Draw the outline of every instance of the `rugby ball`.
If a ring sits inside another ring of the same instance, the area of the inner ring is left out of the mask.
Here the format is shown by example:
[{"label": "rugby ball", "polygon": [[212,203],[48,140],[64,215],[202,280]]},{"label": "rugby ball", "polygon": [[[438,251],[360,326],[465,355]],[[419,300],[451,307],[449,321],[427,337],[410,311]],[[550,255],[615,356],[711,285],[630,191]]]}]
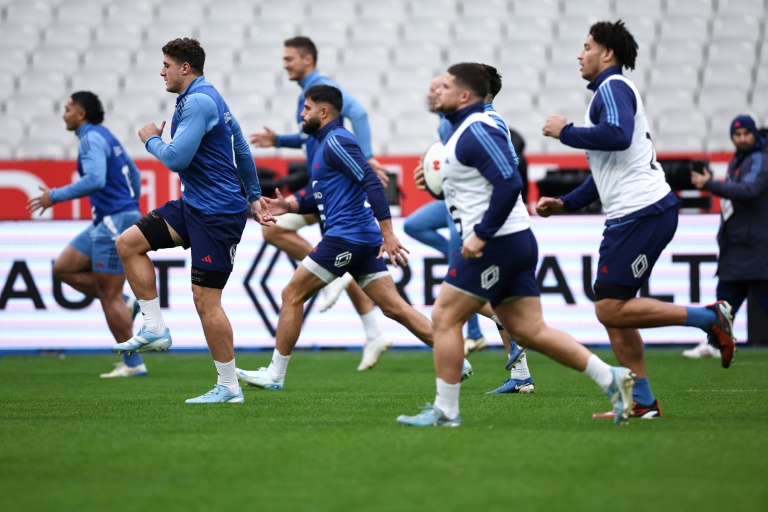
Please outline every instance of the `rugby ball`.
[{"label": "rugby ball", "polygon": [[424,179],[426,188],[430,195],[437,199],[444,199],[442,188],[443,188],[444,145],[440,142],[436,141],[427,149],[422,158],[422,166],[424,174]]}]

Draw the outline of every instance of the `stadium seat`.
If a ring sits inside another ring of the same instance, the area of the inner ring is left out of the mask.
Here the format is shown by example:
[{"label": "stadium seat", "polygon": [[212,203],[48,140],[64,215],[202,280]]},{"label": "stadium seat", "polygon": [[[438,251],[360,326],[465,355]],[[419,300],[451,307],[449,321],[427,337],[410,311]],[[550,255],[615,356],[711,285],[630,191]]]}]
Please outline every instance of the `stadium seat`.
[{"label": "stadium seat", "polygon": [[683,107],[671,108],[658,115],[653,119],[655,131],[654,138],[664,137],[670,135],[688,134],[703,138],[708,132],[708,118],[702,113],[698,111]]},{"label": "stadium seat", "polygon": [[490,63],[497,62],[498,58],[495,44],[490,43],[478,43],[471,45],[460,45],[455,43],[447,47],[447,61],[449,65],[462,62],[471,62]]},{"label": "stadium seat", "polygon": [[[452,40],[454,36],[454,30],[453,26],[450,22],[443,20],[426,20],[420,23],[415,23],[411,20],[406,20],[402,26],[403,35],[402,40],[405,43],[415,44],[428,43],[442,45],[446,45],[448,41]],[[392,44],[391,41],[386,44]],[[393,37],[397,37],[396,33]]]},{"label": "stadium seat", "polygon": [[[10,46],[8,47],[0,47],[0,52],[4,56],[0,60],[0,73],[9,79],[25,72],[29,64],[29,57],[27,51],[22,47],[16,47]],[[12,85],[10,88],[4,87],[0,90],[0,97],[3,97],[13,92],[14,87]]]},{"label": "stadium seat", "polygon": [[430,67],[439,68],[444,66],[445,62],[443,50],[439,45],[431,43],[420,43],[416,44],[408,43],[402,43],[394,48],[394,65],[401,68],[408,68],[423,67],[425,63],[429,63]]},{"label": "stadium seat", "polygon": [[430,84],[433,77],[440,73],[445,72],[445,66],[437,66],[430,68],[425,66],[417,68],[394,68],[385,75],[386,79],[386,90],[391,91],[404,92],[413,91],[422,92],[425,96],[429,89]]},{"label": "stadium seat", "polygon": [[708,136],[705,141],[706,152],[733,152],[735,149],[728,135],[728,132],[722,133],[718,133],[713,130]]},{"label": "stadium seat", "polygon": [[76,71],[80,66],[80,54],[76,47],[51,47],[43,46],[31,54],[31,68],[39,72],[56,72],[71,73]]},{"label": "stadium seat", "polygon": [[28,124],[28,133],[30,138],[42,137],[51,142],[54,142],[64,147],[72,144],[77,145],[77,136],[72,132],[68,131],[60,113],[53,113],[42,116],[39,116],[31,119]]},{"label": "stadium seat", "polygon": [[357,17],[356,1],[352,0],[313,0],[309,5],[309,15],[307,19],[313,22],[343,22],[349,24],[354,22]]},{"label": "stadium seat", "polygon": [[[204,2],[193,0],[164,0],[161,2],[157,3],[157,13],[156,24],[163,25],[169,27],[179,23],[195,26],[199,26],[204,23],[206,10]],[[182,33],[176,32],[180,37]]]},{"label": "stadium seat", "polygon": [[[145,27],[145,38],[142,47],[154,47],[160,50],[165,44],[174,39],[182,37],[197,37],[197,26],[191,23],[187,22],[170,23],[156,20],[154,23]],[[159,61],[162,62],[162,54]]]},{"label": "stadium seat", "polygon": [[200,26],[197,35],[200,42],[208,55],[209,47],[213,46],[226,47],[232,52],[245,45],[248,31],[245,23],[240,23],[228,21],[213,23],[205,23]]},{"label": "stadium seat", "polygon": [[[548,87],[538,93],[538,98],[537,100],[539,109],[552,114],[559,113],[565,115],[563,111],[571,111],[575,110],[578,114],[579,121],[583,118],[587,107],[593,95],[590,91],[585,88],[560,87],[556,83],[554,86]],[[571,120],[573,116],[565,116]]]},{"label": "stadium seat", "polygon": [[343,67],[359,67],[380,66],[385,69],[389,69],[391,58],[391,45],[375,44],[370,45],[355,45],[345,48],[343,52]]},{"label": "stadium seat", "polygon": [[361,65],[357,67],[345,66],[335,70],[333,74],[328,75],[346,90],[353,95],[357,92],[376,92],[382,89],[382,75],[384,71],[383,67],[374,62],[368,65]]},{"label": "stadium seat", "polygon": [[734,89],[746,91],[752,86],[752,63],[745,64],[735,60],[733,61],[720,61],[710,62],[704,69],[702,79],[702,87],[705,89],[715,87],[729,87]]},{"label": "stadium seat", "polygon": [[718,5],[717,12],[718,16],[725,15],[734,15],[739,14],[755,16],[762,16],[765,12],[765,5],[763,0],[718,0]]},{"label": "stadium seat", "polygon": [[569,0],[563,3],[564,15],[568,17],[572,17],[581,16],[585,13],[589,13],[589,15],[602,19],[613,19],[613,2],[610,0]]},{"label": "stadium seat", "polygon": [[549,52],[546,44],[538,42],[531,42],[524,47],[524,52],[515,46],[507,44],[500,45],[498,49],[499,54],[498,59],[495,65],[500,68],[510,69],[514,69],[521,66],[534,67],[540,67],[549,61]]},{"label": "stadium seat", "polygon": [[[107,114],[121,117],[131,122],[137,119],[137,115],[141,113],[152,112],[160,113],[163,102],[161,99],[153,95],[148,95],[144,93],[135,91],[125,91],[117,98],[111,102],[111,106],[107,110]],[[161,89],[162,93],[168,95],[170,100],[171,95]],[[144,120],[144,124],[150,120]]]},{"label": "stadium seat", "polygon": [[544,85],[549,88],[564,88],[579,90],[586,90],[587,83],[581,76],[579,69],[578,61],[571,67],[551,67],[546,69],[544,73]]},{"label": "stadium seat", "polygon": [[5,18],[4,23],[11,25],[21,25],[25,24],[37,26],[42,28],[50,24],[53,17],[53,4],[50,2],[36,2],[20,1],[7,5],[5,9]]},{"label": "stadium seat", "polygon": [[554,20],[560,16],[559,4],[558,0],[540,0],[533,2],[526,0],[514,0],[511,2],[512,8],[512,12],[515,18],[538,17]]},{"label": "stadium seat", "polygon": [[14,144],[0,138],[0,160],[10,160],[15,158],[15,153]]},{"label": "stadium seat", "polygon": [[249,25],[257,22],[255,3],[249,0],[228,0],[226,3],[226,8],[219,8],[213,3],[209,4],[207,19],[208,23],[219,24],[231,23],[236,24]]},{"label": "stadium seat", "polygon": [[251,68],[247,62],[239,66],[237,73],[231,73],[228,82],[228,86],[224,89],[229,93],[237,95],[242,94],[252,94],[257,93],[266,96],[275,93],[278,89],[277,80],[272,72],[266,76],[262,70]]},{"label": "stadium seat", "polygon": [[85,90],[91,91],[99,96],[103,102],[112,100],[119,95],[122,74],[118,71],[110,71],[103,69],[90,69],[78,71],[71,76],[70,81],[70,89],[72,92]]},{"label": "stadium seat", "polygon": [[135,23],[147,26],[151,24],[155,18],[155,10],[153,2],[146,0],[137,0],[133,1],[121,1],[110,5],[107,10],[108,19],[113,23],[117,23],[121,22],[130,24]]},{"label": "stadium seat", "polygon": [[646,95],[644,103],[646,110],[653,119],[653,113],[660,113],[670,108],[674,108],[680,106],[684,106],[692,109],[695,108],[695,100],[694,89],[682,88],[678,86],[653,86]]},{"label": "stadium seat", "polygon": [[504,24],[498,19],[493,18],[462,19],[456,22],[454,26],[456,44],[469,43],[493,43],[498,44],[502,43],[504,36]]},{"label": "stadium seat", "polygon": [[692,15],[667,15],[662,18],[660,25],[660,35],[663,40],[694,40],[703,42],[707,40],[710,35],[710,25],[709,18],[703,15],[690,14]]},{"label": "stadium seat", "polygon": [[51,159],[55,160],[67,158],[67,152],[61,145],[57,143],[44,138],[30,138],[20,142],[16,146],[14,154],[16,159],[24,160],[27,159]]},{"label": "stadium seat", "polygon": [[460,3],[461,19],[466,20],[479,20],[492,18],[502,20],[511,18],[510,2],[506,0],[464,0]]},{"label": "stadium seat", "polygon": [[[282,57],[283,43],[286,39],[299,35],[299,28],[294,22],[294,20],[276,20],[272,22],[260,24],[253,24],[248,27],[249,37],[250,43],[264,47],[270,47],[271,51],[279,49],[279,53]],[[242,48],[247,48],[251,45],[248,45]]]},{"label": "stadium seat", "polygon": [[413,135],[407,135],[393,134],[386,143],[387,153],[391,155],[416,155],[423,154],[430,145],[436,140],[434,135],[425,130],[425,134]]},{"label": "stadium seat", "polygon": [[427,95],[430,83],[429,79],[422,83],[420,88],[413,87],[400,91],[385,90],[378,95],[376,117],[384,117],[389,120],[396,119],[402,115],[422,110],[427,112]]},{"label": "stadium seat", "polygon": [[662,17],[664,9],[663,10],[662,0],[646,0],[642,2],[616,2],[614,6],[614,18],[621,19],[627,23],[632,31],[632,26],[630,22],[638,17],[648,17],[652,19],[657,20]]},{"label": "stadium seat", "polygon": [[268,22],[267,24],[274,22],[294,22],[303,18],[306,11],[305,6],[307,2],[299,0],[268,0],[258,5],[258,14],[256,19],[262,22]]},{"label": "stadium seat", "polygon": [[699,71],[698,67],[688,64],[672,64],[670,65],[658,65],[653,67],[650,72],[649,79],[651,87],[654,89],[658,87],[678,87],[694,91],[697,87],[699,83]]},{"label": "stadium seat", "polygon": [[666,0],[666,14],[669,16],[701,16],[710,17],[714,12],[715,8],[715,4],[713,0]]},{"label": "stadium seat", "polygon": [[[421,0],[419,1],[410,3],[410,12],[408,18],[418,23],[424,20],[432,20],[437,19],[451,22],[459,18],[456,0]],[[471,10],[475,9],[473,6]]]},{"label": "stadium seat", "polygon": [[95,42],[89,50],[98,50],[101,46],[118,47],[129,50],[134,50],[143,44],[144,32],[143,25],[135,22],[128,23],[114,20],[109,20],[103,24],[94,28]]},{"label": "stadium seat", "polygon": [[[345,21],[327,20],[317,20],[309,17],[306,21],[302,22],[300,28],[296,33],[310,38],[318,48],[319,52],[324,54],[324,50],[328,45],[336,47],[345,46],[350,34],[349,23]],[[326,59],[323,57],[323,64],[326,64]]]},{"label": "stadium seat", "polygon": [[676,134],[674,135],[667,135],[663,137],[654,136],[654,144],[657,154],[666,153],[699,152],[704,151],[706,145],[704,141],[701,137],[687,134]]},{"label": "stadium seat", "polygon": [[87,0],[79,0],[75,1],[66,1],[59,4],[56,11],[56,22],[60,25],[68,26],[79,25],[86,25],[93,27],[100,25],[103,21],[105,16],[106,10],[103,4]]},{"label": "stadium seat", "polygon": [[761,27],[760,19],[752,14],[739,14],[735,15],[720,15],[714,18],[712,28],[712,35],[714,39],[721,40],[735,39],[743,41],[758,42],[760,37]]},{"label": "stadium seat", "polygon": [[[95,45],[83,54],[83,63],[81,69],[85,71],[108,70],[123,73],[128,73],[133,65],[133,58],[132,53],[129,49],[119,46],[113,46]],[[158,74],[162,62],[157,62],[156,66]],[[159,53],[158,49],[155,53]]]},{"label": "stadium seat", "polygon": [[4,102],[4,107],[5,117],[12,120],[20,121],[42,115],[58,112],[58,108],[53,98],[33,93],[26,93],[22,92],[14,95]]},{"label": "stadium seat", "polygon": [[8,116],[0,116],[0,141],[10,144],[15,145],[25,138],[25,124],[19,119]]},{"label": "stadium seat", "polygon": [[34,94],[46,97],[52,97],[57,98],[67,92],[67,84],[66,75],[59,71],[51,71],[39,70],[32,68],[24,74],[19,76],[18,89],[23,95]]},{"label": "stadium seat", "polygon": [[7,22],[0,25],[0,52],[6,48],[21,48],[28,52],[35,50],[42,42],[42,29],[37,25],[23,23],[21,24],[12,24]]},{"label": "stadium seat", "polygon": [[377,20],[379,19],[366,19],[356,22],[352,27],[352,40],[353,44],[394,44],[394,42],[399,40],[399,24],[391,19]]},{"label": "stadium seat", "polygon": [[409,13],[407,11],[405,2],[363,2],[359,4],[360,10],[359,12],[361,20],[368,21],[380,21],[401,22],[408,18]]},{"label": "stadium seat", "polygon": [[236,55],[234,46],[226,44],[208,44],[202,37],[200,41],[206,53],[205,67],[204,69],[206,76],[211,72],[231,74],[236,69],[239,71],[235,66]]},{"label": "stadium seat", "polygon": [[707,59],[709,64],[717,63],[718,65],[730,63],[737,64],[742,64],[751,67],[755,63],[757,46],[752,42],[736,40],[727,40],[723,41],[713,41],[710,45],[707,52]]},{"label": "stadium seat", "polygon": [[747,92],[742,90],[737,90],[729,87],[723,88],[712,88],[703,90],[700,94],[698,100],[698,107],[703,113],[707,114],[727,108],[731,108],[737,111],[742,111],[747,110],[749,105]]},{"label": "stadium seat", "polygon": [[513,44],[526,44],[532,42],[550,44],[554,37],[553,24],[551,20],[545,17],[527,16],[521,16],[515,15],[510,22],[505,24],[506,32],[506,40]]},{"label": "stadium seat", "polygon": [[655,66],[661,66],[674,67],[682,65],[689,65],[698,67],[703,63],[705,44],[703,41],[693,40],[676,40],[662,39],[656,46],[656,53]]},{"label": "stadium seat", "polygon": [[87,24],[78,24],[70,23],[64,24],[58,23],[49,27],[45,30],[44,37],[43,48],[55,48],[64,47],[75,48],[81,52],[86,50],[93,45],[92,26]]}]

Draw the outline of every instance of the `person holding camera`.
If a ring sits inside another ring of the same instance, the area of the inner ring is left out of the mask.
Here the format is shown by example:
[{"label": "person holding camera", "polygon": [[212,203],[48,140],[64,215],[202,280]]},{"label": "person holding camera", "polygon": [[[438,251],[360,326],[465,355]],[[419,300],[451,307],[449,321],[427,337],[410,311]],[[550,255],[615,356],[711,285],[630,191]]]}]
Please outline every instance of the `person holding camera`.
[{"label": "person holding camera", "polygon": [[[749,115],[739,115],[731,122],[730,133],[736,152],[729,163],[725,182],[713,180],[711,172],[705,167],[701,173],[691,171],[691,182],[697,189],[709,191],[720,198],[722,219],[717,238],[720,250],[717,273],[719,279],[716,292],[717,300],[724,300],[731,304],[734,317],[750,292],[763,309],[768,312],[768,268],[765,264],[768,253],[768,139],[758,130],[754,120]],[[685,357],[696,359],[711,357],[720,357],[720,351],[706,340],[697,346],[682,353]]]}]

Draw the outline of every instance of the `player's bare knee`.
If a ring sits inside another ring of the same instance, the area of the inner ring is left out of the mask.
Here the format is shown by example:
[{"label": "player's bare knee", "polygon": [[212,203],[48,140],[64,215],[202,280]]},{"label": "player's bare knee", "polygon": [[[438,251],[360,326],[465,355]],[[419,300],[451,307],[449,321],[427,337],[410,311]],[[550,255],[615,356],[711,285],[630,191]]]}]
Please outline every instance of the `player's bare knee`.
[{"label": "player's bare knee", "polygon": [[597,302],[595,306],[596,315],[601,324],[607,327],[618,328],[624,327],[623,325],[621,308],[613,301],[602,300]]}]

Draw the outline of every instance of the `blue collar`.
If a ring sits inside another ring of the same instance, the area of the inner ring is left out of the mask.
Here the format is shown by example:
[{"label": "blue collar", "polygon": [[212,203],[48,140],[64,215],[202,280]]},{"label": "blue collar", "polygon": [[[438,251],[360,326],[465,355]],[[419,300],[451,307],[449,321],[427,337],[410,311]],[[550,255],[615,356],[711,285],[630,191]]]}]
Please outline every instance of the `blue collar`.
[{"label": "blue collar", "polygon": [[480,101],[456,111],[446,114],[445,116],[451,123],[454,128],[462,123],[466,118],[475,113],[484,113],[484,101]]},{"label": "blue collar", "polygon": [[318,140],[321,140],[328,135],[329,132],[336,128],[343,126],[342,119],[338,118],[329,122],[319,130],[311,135]]},{"label": "blue collar", "polygon": [[193,80],[179,95],[177,98],[177,104],[184,97],[193,89],[205,81],[204,75],[201,75]]},{"label": "blue collar", "polygon": [[303,90],[307,89],[322,77],[321,76],[319,70],[316,69],[302,79],[297,82]]},{"label": "blue collar", "polygon": [[596,91],[605,80],[610,76],[618,74],[618,75],[622,75],[621,66],[612,66],[602,71],[593,81],[589,83],[587,87],[589,90]]},{"label": "blue collar", "polygon": [[93,126],[93,124],[88,122],[85,122],[85,123],[75,130],[75,135],[76,134],[78,138],[82,138],[87,131]]},{"label": "blue collar", "polygon": [[491,101],[489,102],[484,102],[484,111],[491,110],[495,110],[493,106],[493,102]]}]

